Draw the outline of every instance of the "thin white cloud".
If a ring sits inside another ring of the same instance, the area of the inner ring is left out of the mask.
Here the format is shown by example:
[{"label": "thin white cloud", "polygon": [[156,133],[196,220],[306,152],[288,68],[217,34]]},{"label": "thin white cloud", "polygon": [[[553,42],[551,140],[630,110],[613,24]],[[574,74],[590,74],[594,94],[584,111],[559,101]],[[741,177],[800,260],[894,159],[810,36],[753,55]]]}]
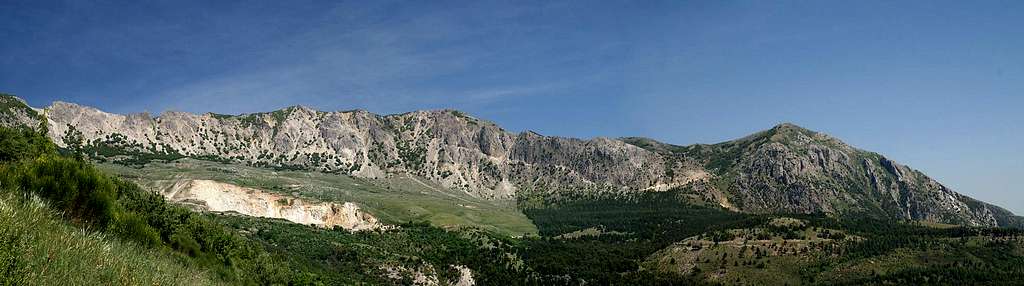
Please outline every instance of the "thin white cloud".
[{"label": "thin white cloud", "polygon": [[[479,105],[504,97],[524,95],[552,89],[555,85],[548,83],[510,82],[496,88],[481,88],[463,91],[442,87],[425,89],[416,83],[428,82],[433,78],[463,72],[490,58],[516,55],[497,55],[492,51],[458,43],[474,37],[479,37],[509,29],[508,23],[490,26],[471,26],[457,19],[455,11],[420,15],[402,22],[392,22],[369,25],[350,25],[342,21],[297,34],[270,46],[261,54],[270,58],[253,59],[268,63],[193,82],[159,93],[157,105],[170,109],[199,112],[212,110],[227,113],[238,113],[269,109],[291,104],[305,104],[328,108],[340,107],[344,109],[358,107],[391,111],[423,105],[427,100],[437,104],[451,103]],[[373,17],[340,9],[329,15],[353,18]],[[522,11],[509,8],[504,17],[511,17]],[[377,11],[362,11],[358,13],[374,13]]]}]

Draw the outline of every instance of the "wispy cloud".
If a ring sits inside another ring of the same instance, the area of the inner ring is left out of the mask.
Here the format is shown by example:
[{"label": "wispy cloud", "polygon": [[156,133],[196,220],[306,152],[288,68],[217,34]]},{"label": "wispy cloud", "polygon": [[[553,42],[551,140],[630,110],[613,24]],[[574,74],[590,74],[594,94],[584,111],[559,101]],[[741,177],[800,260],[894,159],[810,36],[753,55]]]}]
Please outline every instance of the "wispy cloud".
[{"label": "wispy cloud", "polygon": [[[474,67],[485,66],[488,61],[526,56],[480,48],[475,42],[480,37],[499,36],[506,30],[521,30],[516,22],[490,21],[480,24],[458,18],[455,11],[440,11],[396,19],[375,20],[381,11],[374,9],[355,11],[339,8],[322,16],[323,25],[279,40],[260,52],[266,57],[257,59],[261,64],[231,69],[211,77],[192,80],[183,85],[160,92],[155,105],[177,110],[239,113],[270,109],[291,104],[313,105],[326,109],[368,108],[386,112],[394,112],[425,105],[482,105],[506,97],[527,95],[555,89],[559,86],[551,82],[523,81],[508,79],[491,87],[467,87],[457,78],[471,72]],[[510,8],[497,17],[513,17],[522,11]],[[531,43],[514,43],[525,47]]]}]

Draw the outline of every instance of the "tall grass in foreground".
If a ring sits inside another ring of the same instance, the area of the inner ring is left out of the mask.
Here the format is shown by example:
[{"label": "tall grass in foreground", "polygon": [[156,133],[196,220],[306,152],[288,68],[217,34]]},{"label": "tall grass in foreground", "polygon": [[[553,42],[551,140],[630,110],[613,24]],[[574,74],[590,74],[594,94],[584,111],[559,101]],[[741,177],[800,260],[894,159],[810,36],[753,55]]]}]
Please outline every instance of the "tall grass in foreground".
[{"label": "tall grass in foreground", "polygon": [[0,285],[214,285],[208,273],[185,267],[169,255],[118,240],[100,233],[83,230],[68,224],[50,210],[42,200],[35,198],[24,200],[0,189]]},{"label": "tall grass in foreground", "polygon": [[[0,275],[25,278],[4,278],[22,281],[35,281],[55,265],[61,267],[58,272],[108,284],[147,284],[184,275],[170,269],[166,261],[179,262],[187,268],[208,270],[211,277],[227,283],[251,285],[288,284],[311,284],[316,277],[302,273],[294,273],[282,260],[267,252],[260,244],[246,239],[238,233],[186,208],[168,204],[160,195],[146,191],[131,183],[105,174],[75,155],[60,154],[52,142],[41,132],[25,128],[10,129],[0,127],[0,194],[9,194],[6,201],[47,209],[51,212],[46,221],[58,230],[32,230],[31,225],[37,221],[16,219],[9,221],[12,233],[6,256],[12,262],[0,265]],[[157,281],[130,280],[133,267],[156,273],[139,278],[152,277]],[[65,258],[75,254],[95,254],[99,256],[82,258],[86,263],[69,265]],[[152,264],[136,256],[132,262],[131,253],[165,261]],[[40,243],[38,254],[19,250]],[[107,236],[88,232],[72,235],[74,228],[94,231]],[[52,280],[63,286],[76,281]],[[34,200],[42,201],[46,204],[19,203]],[[74,244],[76,237],[84,239],[81,245]],[[20,206],[12,205],[12,210],[28,210]],[[121,243],[101,245],[102,240]],[[89,239],[98,244],[87,248]],[[25,262],[26,266],[6,266]],[[88,271],[87,266],[104,271]],[[119,253],[110,249],[128,249]],[[187,281],[172,284],[194,284]],[[89,249],[105,250],[93,253]],[[128,255],[127,260],[117,254]],[[22,211],[31,216],[33,211]],[[33,261],[46,263],[28,264]],[[83,266],[77,270],[73,265]]]}]

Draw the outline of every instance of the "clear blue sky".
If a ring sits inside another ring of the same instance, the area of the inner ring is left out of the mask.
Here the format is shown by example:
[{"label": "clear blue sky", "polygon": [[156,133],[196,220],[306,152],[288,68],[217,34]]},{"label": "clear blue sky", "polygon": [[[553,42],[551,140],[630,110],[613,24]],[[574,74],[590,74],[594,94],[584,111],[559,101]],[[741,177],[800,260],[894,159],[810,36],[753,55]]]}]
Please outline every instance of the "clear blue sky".
[{"label": "clear blue sky", "polygon": [[1024,66],[1024,1],[700,1],[572,2],[408,1],[254,1],[242,4],[225,1],[0,1],[0,91],[19,95],[38,108],[60,99],[119,113],[177,111],[239,113],[271,110],[298,103],[327,111],[360,108],[383,114],[421,109],[456,108],[498,123],[511,130],[534,130],[547,135],[589,137],[645,136],[676,144],[711,143],[739,137],[787,121],[834,135],[860,148],[876,151],[925,172],[958,191],[1024,213]]}]

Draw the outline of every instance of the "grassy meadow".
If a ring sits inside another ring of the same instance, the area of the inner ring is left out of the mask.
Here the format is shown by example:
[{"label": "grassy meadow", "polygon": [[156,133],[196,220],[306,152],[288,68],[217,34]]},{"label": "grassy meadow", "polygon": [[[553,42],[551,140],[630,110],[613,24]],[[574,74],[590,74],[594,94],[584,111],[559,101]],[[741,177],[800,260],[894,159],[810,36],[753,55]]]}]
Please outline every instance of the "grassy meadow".
[{"label": "grassy meadow", "polygon": [[97,164],[100,169],[127,178],[150,190],[166,190],[180,180],[204,179],[244,186],[315,201],[354,202],[386,223],[395,224],[413,221],[424,221],[439,227],[469,226],[511,236],[521,236],[536,235],[537,229],[529,219],[516,208],[514,202],[498,202],[475,198],[466,193],[445,188],[424,179],[406,175],[397,175],[381,180],[368,180],[345,175],[303,171],[275,170],[223,163],[190,159],[180,159],[172,162],[149,162],[142,168],[112,164]]}]

